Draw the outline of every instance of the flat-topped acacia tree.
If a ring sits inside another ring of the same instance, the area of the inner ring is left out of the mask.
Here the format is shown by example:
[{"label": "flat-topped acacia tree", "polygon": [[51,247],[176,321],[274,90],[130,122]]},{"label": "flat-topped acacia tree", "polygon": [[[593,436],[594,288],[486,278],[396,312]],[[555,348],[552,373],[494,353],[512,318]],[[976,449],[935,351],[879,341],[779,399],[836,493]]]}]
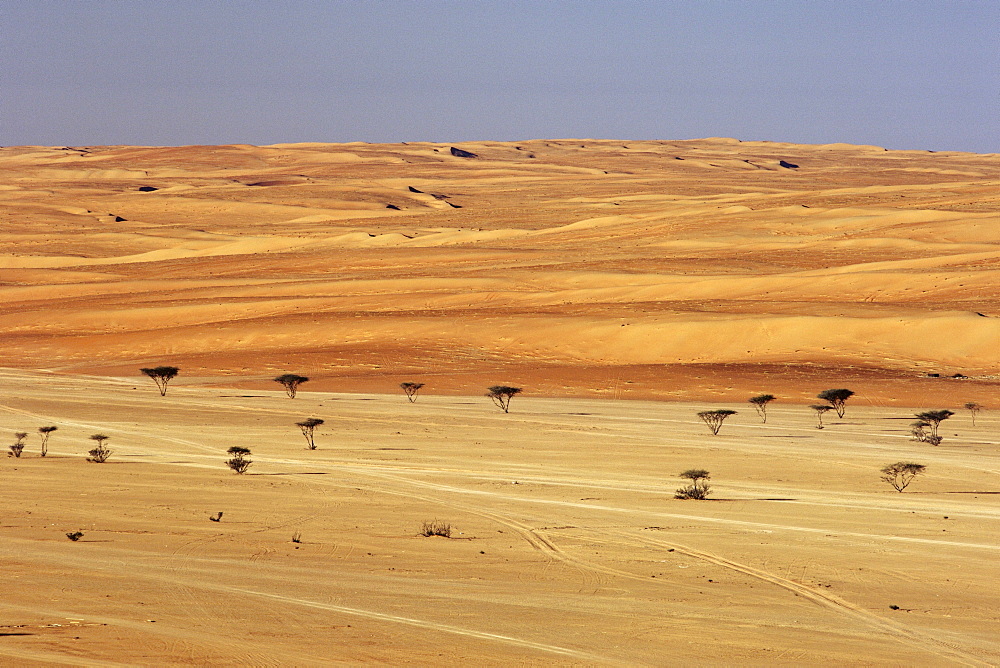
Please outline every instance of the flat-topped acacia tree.
[{"label": "flat-topped acacia tree", "polygon": [[898,462],[884,466],[881,470],[882,475],[881,479],[889,484],[900,493],[909,485],[916,476],[924,473],[926,467],[925,465],[908,462]]},{"label": "flat-topped acacia tree", "polygon": [[410,403],[414,403],[416,399],[416,395],[419,389],[423,387],[424,383],[405,382],[400,384]]},{"label": "flat-topped acacia tree", "polygon": [[926,423],[930,430],[930,434],[926,436],[924,440],[934,445],[939,445],[943,439],[938,435],[938,430],[940,423],[954,415],[954,412],[946,409],[927,411],[915,414],[919,421]]},{"label": "flat-topped acacia tree", "polygon": [[817,395],[817,398],[828,402],[832,408],[836,411],[838,418],[843,418],[845,411],[845,401],[855,394],[852,390],[843,389],[833,389],[825,390]]},{"label": "flat-topped acacia tree", "polygon": [[737,411],[728,409],[716,409],[718,410],[704,411],[697,413],[698,417],[707,424],[714,435],[718,434],[724,420],[730,416],[737,414]]},{"label": "flat-topped acacia tree", "polygon": [[307,382],[309,378],[295,374],[287,373],[274,378],[273,380],[284,386],[287,394],[291,398],[295,398],[298,388],[302,383]]},{"label": "flat-topped acacia tree", "polygon": [[161,396],[165,396],[167,390],[167,386],[170,381],[178,375],[180,368],[172,366],[159,366],[151,368],[140,368],[141,373],[151,378],[156,384],[160,392]]},{"label": "flat-topped acacia tree", "polygon": [[766,423],[767,415],[766,410],[767,404],[776,399],[775,395],[767,394],[762,394],[748,399],[748,402],[752,404],[756,410],[758,414],[762,419],[762,423]]},{"label": "flat-topped acacia tree", "polygon": [[516,395],[522,392],[522,388],[508,386],[496,385],[488,388],[487,396],[499,407],[506,413],[508,413],[511,399]]},{"label": "flat-topped acacia tree", "polygon": [[833,410],[834,407],[829,405],[811,405],[810,408],[814,410],[816,413],[818,421],[817,429],[823,429],[824,427],[822,419],[824,413],[830,410]]},{"label": "flat-topped acacia tree", "polygon": [[309,418],[295,424],[297,425],[302,432],[308,444],[308,449],[312,450],[316,449],[314,438],[314,432],[317,426],[324,424],[324,420],[316,418]]},{"label": "flat-topped acacia tree", "polygon": [[972,420],[972,426],[975,427],[975,423],[977,414],[982,410],[982,406],[975,402],[968,402],[964,404],[964,408],[970,412]]},{"label": "flat-topped acacia tree", "polygon": [[41,457],[47,456],[48,442],[51,433],[59,429],[57,426],[42,426],[38,430],[42,437],[41,444]]}]

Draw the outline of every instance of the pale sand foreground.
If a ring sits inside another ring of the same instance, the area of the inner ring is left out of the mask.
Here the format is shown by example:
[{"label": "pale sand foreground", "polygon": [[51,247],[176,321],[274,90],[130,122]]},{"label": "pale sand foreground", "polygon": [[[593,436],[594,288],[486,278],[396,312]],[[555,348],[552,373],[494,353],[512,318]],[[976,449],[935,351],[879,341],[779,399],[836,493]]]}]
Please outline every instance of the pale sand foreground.
[{"label": "pale sand foreground", "polygon": [[[509,382],[548,396],[734,401],[765,391],[806,404],[821,390],[850,382],[873,405],[953,406],[966,400],[996,405],[1000,355],[1000,156],[706,139],[685,141],[542,140],[461,144],[480,158],[453,157],[447,144],[296,144],[269,146],[111,147],[5,147],[0,156],[0,366],[126,376],[142,365],[174,364],[190,375],[261,388],[280,372],[310,375],[313,390],[390,392],[411,373],[442,394],[478,394],[486,382]],[[958,385],[943,378],[956,372],[972,377]]]},{"label": "pale sand foreground", "polygon": [[[808,408],[774,403],[764,425],[744,403],[714,438],[693,414],[705,404],[517,397],[506,416],[481,396],[421,396],[414,405],[398,395],[301,392],[294,401],[277,392],[205,388],[180,378],[162,399],[147,378],[105,378],[9,370],[0,371],[0,433],[32,432],[25,456],[0,460],[4,514],[0,529],[4,592],[0,600],[0,663],[8,665],[313,665],[343,663],[486,665],[994,665],[1000,663],[1000,543],[1000,424],[994,412],[982,412],[974,429],[964,412],[943,423],[940,448],[912,442],[906,434],[914,409],[850,405],[843,421],[830,416],[821,432]],[[711,470],[715,491],[710,501],[675,501],[676,473],[694,466]],[[901,495],[877,479],[880,466],[900,459],[927,464],[927,473]],[[222,465],[230,445],[250,446],[255,462],[246,476],[235,476]],[[108,434],[114,454],[105,465],[85,462],[95,432]],[[294,423],[310,416],[326,419],[310,452]],[[423,520],[450,521],[453,539],[419,537]],[[49,458],[38,458],[37,426],[56,424]],[[86,535],[74,544],[64,534],[75,529]]]}]

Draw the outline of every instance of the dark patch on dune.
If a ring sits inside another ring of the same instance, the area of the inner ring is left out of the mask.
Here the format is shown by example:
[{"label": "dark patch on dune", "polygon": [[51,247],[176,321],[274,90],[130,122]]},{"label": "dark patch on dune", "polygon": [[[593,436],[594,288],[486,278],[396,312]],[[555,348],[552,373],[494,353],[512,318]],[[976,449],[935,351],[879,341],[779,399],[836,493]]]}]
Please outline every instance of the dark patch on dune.
[{"label": "dark patch on dune", "polygon": [[455,204],[451,202],[446,202],[450,207],[458,209],[458,208],[462,208],[462,206]]},{"label": "dark patch on dune", "polygon": [[150,186],[140,186],[137,191],[144,192],[153,192],[158,190],[158,188]]},{"label": "dark patch on dune", "polygon": [[476,158],[480,157],[477,154],[454,147],[450,147],[450,151],[452,155],[456,157],[467,158]]},{"label": "dark patch on dune", "polygon": [[412,186],[408,186],[408,190],[413,193],[423,194],[422,193],[424,192],[418,189],[417,189]]},{"label": "dark patch on dune", "polygon": [[431,193],[431,196],[436,199],[441,200],[445,200],[449,198],[450,196],[442,194],[439,194]]},{"label": "dark patch on dune", "polygon": [[799,168],[799,165],[785,161],[786,160],[779,160],[779,166],[785,168],[791,169],[795,169]]},{"label": "dark patch on dune", "polygon": [[385,208],[387,209],[396,210],[398,211],[402,209],[399,207],[393,204],[387,204]]}]

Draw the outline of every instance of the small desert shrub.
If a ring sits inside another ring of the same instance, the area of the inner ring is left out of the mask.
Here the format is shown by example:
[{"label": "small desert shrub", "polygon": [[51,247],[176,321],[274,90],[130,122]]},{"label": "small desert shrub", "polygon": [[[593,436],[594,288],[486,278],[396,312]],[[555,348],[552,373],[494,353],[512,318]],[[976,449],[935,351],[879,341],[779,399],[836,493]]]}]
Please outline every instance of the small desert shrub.
[{"label": "small desert shrub", "polygon": [[75,531],[77,532],[66,533],[67,538],[75,542],[79,540],[80,538],[84,536],[83,532],[79,531]]},{"label": "small desert shrub", "polygon": [[440,536],[450,538],[452,530],[451,524],[435,520],[429,522],[423,522],[420,535],[428,537],[433,536]]},{"label": "small desert shrub", "polygon": [[302,543],[302,537],[301,532],[296,532],[292,534],[291,540],[292,542],[298,544]]},{"label": "small desert shrub", "polygon": [[15,443],[9,446],[11,454],[16,458],[20,457],[25,446],[25,440],[27,436],[27,432],[18,432],[14,434],[16,439]]},{"label": "small desert shrub", "polygon": [[919,442],[926,442],[930,434],[926,429],[930,427],[929,423],[922,421],[917,421],[910,424],[912,440]]},{"label": "small desert shrub", "polygon": [[710,474],[707,470],[699,469],[690,469],[679,474],[679,477],[686,479],[691,480],[691,484],[687,485],[676,490],[675,495],[675,499],[689,499],[702,500],[706,499],[710,492],[710,486],[706,483],[710,478]]},{"label": "small desert shrub", "polygon": [[109,437],[102,434],[93,434],[89,439],[96,441],[97,445],[87,453],[90,455],[86,461],[97,463],[105,463],[113,451],[108,448],[105,444]]},{"label": "small desert shrub", "polygon": [[885,465],[881,470],[882,475],[881,479],[889,484],[899,492],[902,492],[916,476],[922,474],[927,466],[908,462],[895,462],[897,463]]},{"label": "small desert shrub", "polygon": [[248,448],[237,446],[228,448],[227,453],[231,455],[230,459],[226,461],[226,465],[238,474],[244,474],[253,461],[248,458],[251,452]]}]

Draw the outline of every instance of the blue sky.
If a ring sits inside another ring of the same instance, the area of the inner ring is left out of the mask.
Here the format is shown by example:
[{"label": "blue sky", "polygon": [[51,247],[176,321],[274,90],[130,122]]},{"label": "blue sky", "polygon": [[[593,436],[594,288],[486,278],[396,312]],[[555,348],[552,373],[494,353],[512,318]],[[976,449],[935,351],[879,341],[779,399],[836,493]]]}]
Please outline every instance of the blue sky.
[{"label": "blue sky", "polygon": [[179,0],[0,0],[0,145],[194,144],[299,142],[520,140],[538,138],[680,139],[713,136],[809,143],[849,142],[893,148],[1000,152],[1000,1],[958,0],[797,0],[605,1],[395,0],[259,1]]}]

